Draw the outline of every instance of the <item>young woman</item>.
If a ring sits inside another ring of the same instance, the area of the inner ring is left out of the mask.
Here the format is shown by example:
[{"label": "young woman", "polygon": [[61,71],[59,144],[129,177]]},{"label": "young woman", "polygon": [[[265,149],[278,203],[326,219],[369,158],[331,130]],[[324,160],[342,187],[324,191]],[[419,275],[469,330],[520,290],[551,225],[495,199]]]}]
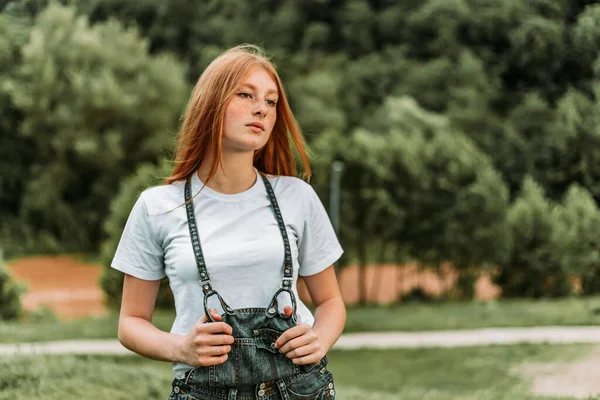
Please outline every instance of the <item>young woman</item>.
[{"label": "young woman", "polygon": [[[111,266],[125,273],[118,337],[125,347],[148,358],[173,362],[174,378],[170,400],[297,399],[335,399],[332,373],[328,372],[326,354],[340,336],[345,322],[346,313],[332,265],[343,252],[322,204],[311,186],[296,177],[295,154],[302,162],[305,176],[311,176],[303,138],[296,124],[275,68],[257,47],[245,45],[228,50],[213,61],[202,74],[193,91],[179,135],[174,170],[164,185],[148,189],[141,194],[131,212]],[[170,334],[152,326],[151,320],[160,280],[168,275],[175,301],[176,317]],[[299,275],[303,276],[315,308],[314,316],[298,297],[296,282]]]}]

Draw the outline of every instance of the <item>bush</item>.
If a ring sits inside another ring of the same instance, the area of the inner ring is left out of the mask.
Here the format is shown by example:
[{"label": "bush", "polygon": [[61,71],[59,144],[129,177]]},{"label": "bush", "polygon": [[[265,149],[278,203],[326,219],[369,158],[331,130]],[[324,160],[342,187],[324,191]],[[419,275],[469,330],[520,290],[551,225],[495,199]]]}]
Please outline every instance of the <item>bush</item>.
[{"label": "bush", "polygon": [[[414,99],[407,97],[391,97],[374,115],[368,129],[358,128],[348,136],[330,134],[320,136],[313,146],[321,152],[321,165],[335,159],[342,160],[346,166],[341,181],[342,193],[340,238],[350,254],[355,256],[363,266],[370,262],[402,262],[417,260],[424,265],[439,266],[445,263],[453,263],[459,275],[456,287],[449,295],[454,298],[472,298],[475,293],[475,283],[481,272],[487,265],[496,265],[505,259],[510,247],[510,233],[506,217],[509,204],[506,184],[488,157],[467,136],[451,127],[446,117],[423,109]],[[370,260],[365,256],[369,248],[382,248],[380,259]],[[391,253],[395,260],[385,259]]]},{"label": "bush", "polygon": [[[121,303],[123,284],[123,273],[110,267],[111,262],[116,250],[124,228],[132,208],[140,193],[149,187],[159,184],[163,177],[167,176],[171,170],[171,164],[165,161],[157,165],[151,164],[144,164],[140,166],[134,175],[126,179],[122,183],[118,194],[111,203],[109,216],[105,221],[103,226],[106,237],[102,244],[101,253],[101,262],[104,269],[100,280],[100,284],[104,292],[107,303],[110,307],[118,308]],[[159,290],[156,306],[160,308],[172,308],[173,300],[168,284],[168,279],[164,278]]]},{"label": "bush", "polygon": [[557,248],[563,255],[565,264],[581,279],[581,294],[588,295],[600,293],[600,238],[597,233],[600,222],[600,212],[595,201],[589,190],[574,183],[569,189],[563,201],[563,206],[560,212],[561,224],[556,234]]},{"label": "bush", "polygon": [[59,321],[59,317],[49,305],[45,304],[40,306],[35,309],[28,312],[26,318],[27,322],[32,323],[55,322]]},{"label": "bush", "polygon": [[17,319],[21,316],[23,311],[21,301],[21,294],[25,292],[25,286],[16,282],[11,276],[3,260],[2,252],[0,250],[0,321],[5,321]]},{"label": "bush", "polygon": [[[0,105],[6,91],[7,101],[14,109],[11,113],[3,113],[0,106],[0,120],[6,114],[17,116],[19,123],[0,131],[0,208],[10,217],[11,231],[18,233],[21,224],[40,238],[40,251],[96,251],[101,239],[102,225],[110,201],[117,191],[121,177],[132,175],[141,163],[155,163],[172,148],[173,132],[185,103],[187,88],[183,65],[171,55],[151,53],[148,41],[134,28],[127,28],[114,20],[90,25],[85,15],[78,15],[76,9],[51,2],[35,19],[27,40],[20,48],[11,50],[21,55],[13,74],[1,78]],[[31,249],[30,236],[22,235],[29,240],[25,249],[18,248],[10,252],[25,251]],[[0,60],[5,55],[0,42]]]},{"label": "bush", "polygon": [[562,222],[561,209],[547,199],[541,187],[530,177],[525,179],[522,191],[509,210],[508,217],[509,226],[512,232],[513,246],[509,259],[500,265],[500,271],[493,281],[500,286],[504,297],[557,297],[570,295],[572,291],[569,270],[561,247],[558,235],[560,231]]}]

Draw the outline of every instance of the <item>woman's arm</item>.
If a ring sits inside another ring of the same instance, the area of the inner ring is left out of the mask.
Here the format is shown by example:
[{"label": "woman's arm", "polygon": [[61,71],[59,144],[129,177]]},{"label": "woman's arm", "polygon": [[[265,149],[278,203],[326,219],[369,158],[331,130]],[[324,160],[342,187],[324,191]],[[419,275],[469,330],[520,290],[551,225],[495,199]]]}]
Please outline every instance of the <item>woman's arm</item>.
[{"label": "woman's arm", "polygon": [[346,308],[340,291],[335,272],[334,267],[331,266],[319,273],[311,276],[303,277],[312,301],[316,308],[314,313],[315,321],[313,329],[318,336],[321,344],[324,348],[326,354],[338,339],[343,331],[346,320]]},{"label": "woman's arm", "polygon": [[[172,334],[156,328],[152,323],[152,316],[160,284],[160,280],[147,281],[125,274],[123,289],[123,295],[118,328],[118,338],[122,345],[132,351],[145,357],[161,361],[182,362],[192,366],[220,364],[227,359],[227,354],[230,350],[229,344],[233,343],[231,327],[223,322],[207,323],[204,315],[191,330],[187,336]],[[215,311],[213,315],[217,321],[220,317]],[[214,335],[214,333],[225,333],[225,335]]]},{"label": "woman's arm", "polygon": [[[305,325],[299,325],[288,330],[281,335],[276,342],[276,346],[280,348],[280,352],[291,358],[295,364],[310,364],[318,362],[333,346],[342,333],[346,319],[346,311],[333,266],[331,266],[319,273],[311,276],[305,276],[304,280],[315,308],[315,322],[313,326]],[[286,314],[291,315],[291,307],[286,306]]]}]

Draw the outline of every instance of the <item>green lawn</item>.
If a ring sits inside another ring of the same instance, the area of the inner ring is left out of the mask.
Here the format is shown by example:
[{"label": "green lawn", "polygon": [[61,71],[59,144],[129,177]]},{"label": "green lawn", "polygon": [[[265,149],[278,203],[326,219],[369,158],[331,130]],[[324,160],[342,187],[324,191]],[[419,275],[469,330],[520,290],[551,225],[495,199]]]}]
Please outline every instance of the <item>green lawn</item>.
[{"label": "green lawn", "polygon": [[413,303],[401,304],[385,307],[370,307],[350,309],[348,315],[347,332],[373,331],[406,331],[468,329],[492,327],[522,327],[561,325],[600,325],[600,297],[584,298],[577,298],[533,300],[504,300],[488,302]]},{"label": "green lawn", "polygon": [[[590,350],[590,346],[566,346],[521,345],[517,346],[497,346],[451,349],[405,349],[378,351],[355,351],[333,352],[329,354],[331,370],[334,374],[339,400],[420,400],[424,399],[447,400],[541,400],[545,398],[528,395],[528,382],[511,372],[511,368],[523,362],[536,362],[565,360],[581,357]],[[170,364],[146,360],[137,356],[108,357],[94,356],[38,356],[16,358],[6,357],[0,358],[0,400],[28,400],[32,398],[39,398],[47,400],[84,398],[89,400],[100,399],[129,400],[166,399],[169,393],[171,377]]]},{"label": "green lawn", "polygon": [[[600,324],[600,297],[588,299],[535,300],[516,300],[485,303],[479,302],[451,303],[412,303],[386,307],[349,308],[345,332],[376,331],[406,331],[460,329],[495,327],[566,325],[593,325]],[[47,340],[98,338],[116,338],[118,316],[114,314],[106,317],[85,319],[72,321],[57,321],[22,323],[0,323],[0,343],[24,342]],[[174,318],[172,312],[155,312],[154,321],[159,328],[168,331]]]}]

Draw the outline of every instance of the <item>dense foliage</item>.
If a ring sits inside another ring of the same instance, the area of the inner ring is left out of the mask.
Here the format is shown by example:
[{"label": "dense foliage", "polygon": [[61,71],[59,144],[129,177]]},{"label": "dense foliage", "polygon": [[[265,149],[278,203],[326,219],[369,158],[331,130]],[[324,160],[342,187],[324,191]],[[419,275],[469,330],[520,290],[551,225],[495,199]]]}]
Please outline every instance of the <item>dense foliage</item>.
[{"label": "dense foliage", "polygon": [[21,296],[25,290],[25,285],[18,283],[14,280],[4,262],[2,251],[0,249],[0,321],[5,321],[17,319],[22,315],[23,311],[21,300]]},{"label": "dense foliage", "polygon": [[[38,0],[0,0],[0,211],[3,222],[0,234],[10,255],[32,251],[98,250],[105,237],[105,261],[115,244],[132,192],[124,183],[142,165],[158,165],[173,150],[173,136],[189,90],[206,64],[227,47],[243,42],[263,44],[279,68],[293,108],[313,150],[316,173],[314,184],[327,205],[330,161],[345,161],[340,237],[348,252],[345,262],[418,261],[429,266],[451,261],[461,272],[461,297],[472,295],[472,281],[488,265],[508,296],[557,296],[571,293],[573,275],[579,277],[584,294],[600,291],[600,275],[592,221],[597,221],[600,189],[600,0],[406,0],[267,0],[240,2],[231,0],[165,1],[78,0],[74,2]],[[119,190],[129,191],[118,211],[110,207]]]}]

